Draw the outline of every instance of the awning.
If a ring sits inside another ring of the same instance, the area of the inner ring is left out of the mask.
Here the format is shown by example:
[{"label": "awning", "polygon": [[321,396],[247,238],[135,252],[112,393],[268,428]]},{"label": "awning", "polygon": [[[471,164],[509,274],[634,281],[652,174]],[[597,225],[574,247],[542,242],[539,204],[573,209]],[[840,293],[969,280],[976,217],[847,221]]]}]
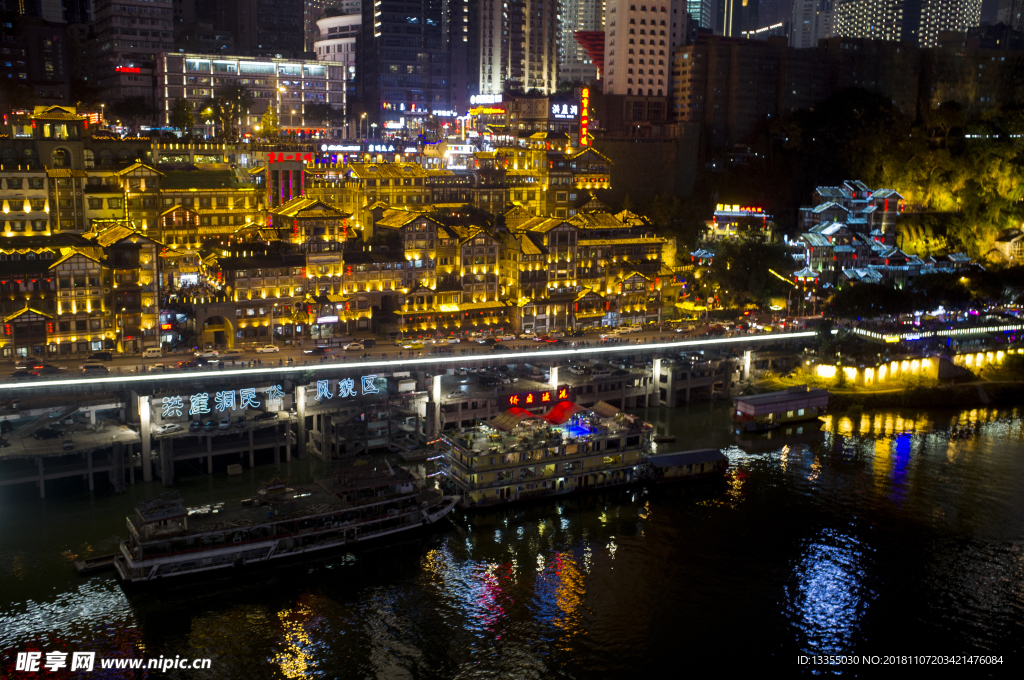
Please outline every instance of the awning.
[{"label": "awning", "polygon": [[620,409],[603,401],[599,401],[590,409],[600,417],[605,418],[609,418],[613,417],[620,412]]},{"label": "awning", "polygon": [[608,312],[602,311],[598,311],[596,312],[589,312],[575,313],[575,317],[578,319],[593,318],[602,318]]},{"label": "awning", "polygon": [[575,414],[589,410],[571,401],[562,401],[552,408],[548,413],[544,415],[544,419],[556,425],[561,425],[565,423]]},{"label": "awning", "polygon": [[487,424],[492,428],[507,432],[512,430],[521,422],[526,419],[542,419],[542,417],[531,413],[523,408],[513,407],[494,417]]}]

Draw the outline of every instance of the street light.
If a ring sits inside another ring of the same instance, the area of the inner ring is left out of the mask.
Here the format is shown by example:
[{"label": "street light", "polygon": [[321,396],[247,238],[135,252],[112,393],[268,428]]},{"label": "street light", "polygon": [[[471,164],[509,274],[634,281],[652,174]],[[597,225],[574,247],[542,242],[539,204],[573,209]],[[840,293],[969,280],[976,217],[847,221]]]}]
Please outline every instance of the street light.
[{"label": "street light", "polygon": [[358,132],[361,137],[364,134],[363,131],[363,122],[366,118],[366,114],[365,112],[361,114],[359,128]]},{"label": "street light", "polygon": [[370,126],[372,129],[371,138],[375,140],[375,134],[377,126],[377,124],[375,123],[371,123]]},{"label": "street light", "polygon": [[121,351],[123,356],[126,352],[125,351],[124,333],[125,319],[125,314],[126,308],[122,306],[121,315],[120,333],[121,335]]}]

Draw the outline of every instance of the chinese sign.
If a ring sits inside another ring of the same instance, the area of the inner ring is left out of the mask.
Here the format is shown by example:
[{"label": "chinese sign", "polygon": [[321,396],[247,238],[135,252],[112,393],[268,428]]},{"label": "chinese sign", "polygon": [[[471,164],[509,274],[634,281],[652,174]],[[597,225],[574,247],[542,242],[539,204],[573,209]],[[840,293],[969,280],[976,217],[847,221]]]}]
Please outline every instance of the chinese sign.
[{"label": "chinese sign", "polygon": [[267,157],[268,163],[290,161],[300,161],[313,162],[313,157],[311,153],[298,153],[268,152]]},{"label": "chinese sign", "polygon": [[504,407],[509,408],[516,407],[529,409],[541,405],[553,405],[561,401],[571,399],[569,388],[562,387],[555,390],[514,394],[503,398],[505,402]]},{"label": "chinese sign", "polygon": [[[193,394],[187,397],[179,396],[169,396],[163,397],[161,407],[161,418],[201,415],[209,414],[213,412],[228,412],[237,410],[254,409],[260,407],[262,403],[256,392],[256,388],[244,388],[239,390],[226,390],[213,393],[207,392]],[[270,402],[282,402],[285,394],[281,385],[274,385],[265,390],[266,399]]]},{"label": "chinese sign", "polygon": [[588,146],[590,143],[588,138],[589,118],[589,88],[583,88],[581,94],[579,133],[579,146]]},{"label": "chinese sign", "polygon": [[395,151],[394,145],[380,144],[368,144],[366,148],[368,152],[387,153],[391,153]]},{"label": "chinese sign", "polygon": [[717,204],[716,208],[716,212],[742,212],[750,214],[763,214],[763,208],[759,207],[743,206],[732,204]]},{"label": "chinese sign", "polygon": [[553,117],[561,119],[573,119],[579,114],[579,108],[577,105],[559,104],[556,103],[551,105],[551,112]]},{"label": "chinese sign", "polygon": [[316,385],[316,392],[315,401],[322,403],[335,397],[342,398],[356,397],[361,395],[380,394],[380,389],[377,383],[378,375],[372,374],[361,377],[358,386],[354,378],[347,378],[336,380],[317,380]]}]

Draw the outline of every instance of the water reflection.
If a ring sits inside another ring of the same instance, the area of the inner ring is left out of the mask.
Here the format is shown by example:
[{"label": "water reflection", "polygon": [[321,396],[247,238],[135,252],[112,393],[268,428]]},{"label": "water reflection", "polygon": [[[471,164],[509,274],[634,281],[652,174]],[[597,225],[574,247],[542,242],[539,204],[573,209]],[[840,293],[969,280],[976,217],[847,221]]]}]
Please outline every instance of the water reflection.
[{"label": "water reflection", "polygon": [[801,557],[794,569],[795,586],[787,586],[787,606],[791,620],[802,634],[802,651],[812,654],[848,653],[873,594],[863,586],[865,573],[863,550],[856,538],[832,529],[827,529],[803,548]]}]

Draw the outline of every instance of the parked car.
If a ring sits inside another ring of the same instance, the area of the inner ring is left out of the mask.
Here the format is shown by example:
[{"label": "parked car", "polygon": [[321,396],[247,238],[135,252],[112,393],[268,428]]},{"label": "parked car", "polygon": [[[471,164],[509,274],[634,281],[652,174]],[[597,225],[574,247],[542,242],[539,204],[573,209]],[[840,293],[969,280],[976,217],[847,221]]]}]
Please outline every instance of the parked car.
[{"label": "parked car", "polygon": [[143,351],[142,356],[144,359],[157,358],[163,358],[163,351],[159,348],[148,348]]},{"label": "parked car", "polygon": [[240,416],[236,418],[235,423],[236,428],[241,429],[245,428],[246,422],[246,416]]},{"label": "parked car", "polygon": [[87,357],[87,361],[112,361],[113,357],[112,353],[107,351],[103,351],[99,352],[96,352]]},{"label": "parked car", "polygon": [[245,351],[244,349],[229,349],[220,353],[220,357],[225,358],[238,357],[244,355]]},{"label": "parked car", "polygon": [[217,427],[217,423],[214,419],[209,419],[204,423],[203,428],[206,431],[211,431]]},{"label": "parked car", "polygon": [[488,387],[492,387],[496,386],[500,384],[500,380],[496,377],[484,375],[480,375],[478,378],[478,382],[482,385]]},{"label": "parked car", "polygon": [[90,374],[105,374],[109,373],[109,369],[104,365],[100,363],[87,363],[80,366],[83,373]]},{"label": "parked car", "polygon": [[467,396],[464,392],[456,390],[457,391],[452,391],[446,394],[445,397],[447,399],[458,399]]},{"label": "parked car", "polygon": [[219,351],[210,349],[208,350],[200,350],[195,352],[194,356],[198,358],[213,358],[219,356]]},{"label": "parked car", "polygon": [[196,432],[201,429],[202,425],[200,421],[192,421],[189,426],[189,432]]},{"label": "parked car", "polygon": [[67,451],[71,451],[75,449],[75,444],[71,438],[65,438],[63,441],[63,447],[62,445],[63,450]]},{"label": "parked car", "polygon": [[228,430],[231,426],[232,423],[231,418],[226,416],[220,420],[218,425],[218,429],[223,430]]},{"label": "parked car", "polygon": [[456,374],[460,376],[467,376],[469,372],[467,368],[461,367],[456,370]]},{"label": "parked car", "polygon": [[346,351],[360,351],[365,349],[364,343],[356,342],[346,344],[343,349]]},{"label": "parked car", "polygon": [[577,375],[584,375],[588,372],[588,368],[583,365],[577,364],[575,365],[571,365],[567,368],[569,372]]},{"label": "parked car", "polygon": [[165,434],[179,430],[182,427],[176,423],[166,423],[166,424],[156,427],[154,431],[156,435],[157,434]]},{"label": "parked car", "polygon": [[262,412],[254,417],[254,422],[261,422],[275,420],[280,416],[277,412]]},{"label": "parked car", "polygon": [[531,339],[537,336],[536,335],[536,334],[530,331],[522,332],[519,336],[520,339]]},{"label": "parked car", "polygon": [[275,353],[280,351],[280,348],[275,345],[266,345],[257,347],[253,350],[257,353]]},{"label": "parked car", "polygon": [[36,440],[45,440],[63,437],[63,432],[57,429],[50,427],[38,429],[33,435]]}]

